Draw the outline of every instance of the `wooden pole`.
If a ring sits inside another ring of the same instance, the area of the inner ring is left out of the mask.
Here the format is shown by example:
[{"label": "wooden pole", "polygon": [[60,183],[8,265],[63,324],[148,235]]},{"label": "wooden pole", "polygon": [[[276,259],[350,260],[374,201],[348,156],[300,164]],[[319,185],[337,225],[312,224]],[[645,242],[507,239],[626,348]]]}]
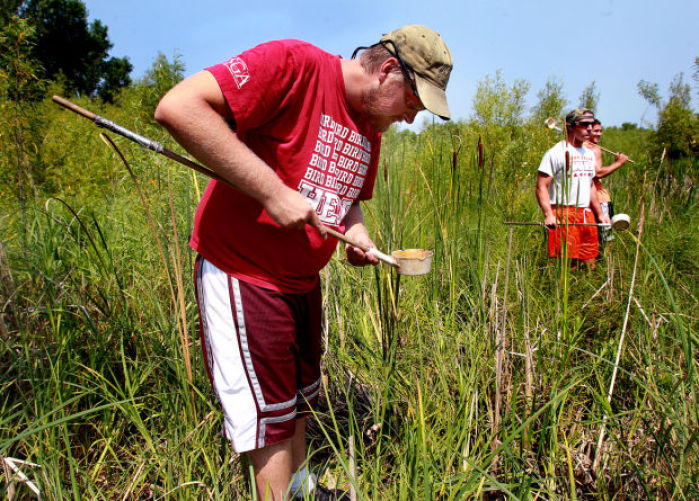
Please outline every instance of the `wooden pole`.
[{"label": "wooden pole", "polygon": [[[83,108],[55,94],[51,100],[62,106],[92,121],[97,125],[107,129],[135,142],[148,149],[152,150],[193,169],[232,188],[238,190],[231,183],[212,170],[199,164],[164,147],[159,143],[139,135]],[[358,243],[341,233],[328,227],[322,226],[323,230],[335,238],[371,254],[390,265],[399,268],[399,264],[394,258],[383,253],[374,248],[371,249]]]}]

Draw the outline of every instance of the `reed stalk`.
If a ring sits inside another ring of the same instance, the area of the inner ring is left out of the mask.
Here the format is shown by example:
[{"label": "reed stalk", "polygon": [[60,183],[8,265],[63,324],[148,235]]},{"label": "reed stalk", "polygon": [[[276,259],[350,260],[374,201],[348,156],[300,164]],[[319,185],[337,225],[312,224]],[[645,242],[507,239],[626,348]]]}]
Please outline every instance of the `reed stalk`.
[{"label": "reed stalk", "polygon": [[493,448],[497,447],[498,443],[498,435],[500,428],[500,412],[502,396],[502,392],[501,387],[503,358],[501,334],[497,324],[497,291],[500,267],[500,262],[498,261],[495,278],[491,290],[490,298],[491,304],[488,322],[495,336],[494,342],[495,346],[495,376],[496,390],[494,400],[494,407],[492,413],[492,421],[491,430],[493,437]]},{"label": "reed stalk", "polygon": [[[177,239],[176,224],[171,198],[170,203],[173,221],[173,226],[175,233],[175,268],[177,276],[176,280],[178,284],[178,292],[176,295],[165,252],[164,247],[160,240],[157,230],[144,195],[136,178],[131,167],[118,147],[106,133],[100,133],[103,140],[115,150],[127,169],[137,191],[151,228],[151,232],[156,241],[162,265],[166,275],[172,304],[175,312],[180,311],[179,319],[177,323],[183,357],[189,383],[193,382],[186,318],[185,319],[184,290],[180,270],[181,268],[179,254],[179,249]],[[194,394],[193,389],[189,388],[193,406],[194,404]]]},{"label": "reed stalk", "polygon": [[[625,335],[628,324],[633,296],[640,251],[640,245],[641,237],[645,220],[645,206],[642,201],[641,210],[639,221],[637,243],[633,268],[633,272],[629,290],[627,305],[622,328],[618,343],[614,366],[607,396],[607,404],[611,404],[611,402],[622,353]],[[597,475],[604,454],[603,449],[603,442],[608,414],[605,412],[598,436],[595,457],[592,468]]]},{"label": "reed stalk", "polygon": [[513,228],[509,229],[509,239],[507,256],[505,270],[504,286],[501,313],[501,324],[499,329],[495,327],[497,333],[495,350],[496,370],[496,379],[495,416],[495,429],[499,430],[501,412],[503,396],[503,392],[506,385],[505,363],[505,359],[507,351],[507,336],[506,332],[507,318],[507,299],[509,287],[509,275],[512,250]]},{"label": "reed stalk", "polygon": [[188,383],[190,384],[190,396],[195,420],[196,420],[196,408],[194,391],[191,387],[193,383],[193,376],[191,360],[190,347],[186,315],[185,294],[185,289],[182,276],[182,263],[179,244],[179,237],[177,229],[177,223],[170,180],[170,173],[168,169],[167,183],[168,191],[168,201],[173,229],[174,253],[172,256],[173,262],[173,267],[177,289],[177,295],[178,303],[174,304],[175,313],[179,311],[178,321],[178,329]]}]

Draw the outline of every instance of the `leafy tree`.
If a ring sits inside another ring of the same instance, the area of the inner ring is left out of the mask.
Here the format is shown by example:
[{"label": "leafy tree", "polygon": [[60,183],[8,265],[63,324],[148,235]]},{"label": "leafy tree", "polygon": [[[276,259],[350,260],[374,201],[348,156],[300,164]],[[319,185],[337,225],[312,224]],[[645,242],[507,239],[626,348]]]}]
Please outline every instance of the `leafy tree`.
[{"label": "leafy tree", "polygon": [[637,85],[638,91],[641,96],[651,105],[655,106],[657,108],[661,108],[661,99],[660,94],[659,87],[657,83],[648,82],[642,79]]},{"label": "leafy tree", "polygon": [[690,157],[699,153],[699,115],[693,112],[691,105],[691,88],[684,80],[684,75],[680,73],[674,77],[669,87],[669,97],[667,101],[663,101],[657,84],[641,80],[638,85],[639,94],[651,105],[658,109],[658,118],[656,130],[653,137],[658,152],[665,148],[669,159],[684,157]]},{"label": "leafy tree", "polygon": [[26,217],[25,204],[37,191],[37,186],[43,172],[36,157],[41,144],[41,136],[42,122],[35,108],[37,101],[44,95],[45,83],[37,76],[41,69],[36,60],[31,57],[33,27],[24,20],[15,16],[0,30],[0,185],[4,187],[15,187],[14,195],[20,204],[22,220]]},{"label": "leafy tree", "polygon": [[488,74],[484,80],[479,82],[473,102],[473,108],[472,131],[477,133],[484,147],[485,163],[491,167],[489,177],[496,175],[493,169],[494,165],[502,166],[498,173],[508,179],[517,174],[521,167],[526,142],[523,127],[526,96],[531,86],[526,80],[518,79],[509,87],[503,80],[501,70],[498,70],[493,78]]},{"label": "leafy tree", "polygon": [[649,82],[642,79],[637,85],[638,93],[645,99],[649,106],[644,111],[640,119],[641,126],[643,126],[645,114],[647,113],[649,107],[655,107],[659,112],[662,106],[662,101],[658,84]]},{"label": "leafy tree", "polygon": [[133,68],[128,58],[118,58],[112,57],[106,61],[103,61],[101,67],[103,75],[97,86],[97,95],[103,100],[107,102],[114,102],[116,95],[120,89],[128,86],[131,82],[130,73]]},{"label": "leafy tree", "polygon": [[6,26],[17,12],[18,7],[19,7],[23,0],[0,0],[0,29]]},{"label": "leafy tree", "polygon": [[171,63],[164,54],[158,53],[151,67],[145,74],[143,78],[136,82],[135,86],[135,92],[138,97],[139,105],[142,115],[142,119],[153,122],[153,114],[158,103],[164,94],[177,83],[183,79],[185,68],[179,55],[175,54]]},{"label": "leafy tree", "polygon": [[668,157],[675,158],[692,155],[699,153],[699,120],[697,114],[691,110],[691,90],[689,85],[684,83],[682,72],[673,79],[670,85],[670,98],[660,113],[656,133],[657,142],[666,146]]},{"label": "leafy tree", "polygon": [[32,38],[34,30],[26,20],[14,16],[9,21],[0,31],[0,89],[2,89],[2,97],[15,102],[23,102],[43,97],[44,82],[38,76],[42,70],[40,63],[32,57]]},{"label": "leafy tree", "polygon": [[20,5],[19,12],[33,24],[36,30],[33,54],[42,64],[45,78],[55,79],[61,74],[65,76],[67,91],[81,95],[91,96],[96,94],[108,101],[113,100],[116,90],[129,84],[132,66],[127,57],[121,58],[108,57],[108,51],[113,47],[108,37],[108,29],[98,19],[88,25],[86,8],[81,0],[26,0]]},{"label": "leafy tree", "polygon": [[596,89],[596,82],[593,80],[590,85],[585,88],[582,93],[580,97],[579,106],[581,107],[590,109],[596,112],[600,95],[599,94]]},{"label": "leafy tree", "polygon": [[567,104],[567,100],[564,95],[563,90],[563,82],[554,76],[548,78],[544,87],[537,92],[538,102],[532,109],[532,119],[537,123],[541,123],[546,119],[550,117],[555,118],[561,118],[563,115],[563,111]]},{"label": "leafy tree", "polygon": [[488,74],[484,80],[479,82],[475,97],[473,99],[474,118],[480,125],[494,125],[514,127],[522,123],[522,117],[525,107],[525,99],[530,87],[529,83],[524,80],[516,80],[509,89],[502,78],[502,70],[497,70],[493,80]]}]

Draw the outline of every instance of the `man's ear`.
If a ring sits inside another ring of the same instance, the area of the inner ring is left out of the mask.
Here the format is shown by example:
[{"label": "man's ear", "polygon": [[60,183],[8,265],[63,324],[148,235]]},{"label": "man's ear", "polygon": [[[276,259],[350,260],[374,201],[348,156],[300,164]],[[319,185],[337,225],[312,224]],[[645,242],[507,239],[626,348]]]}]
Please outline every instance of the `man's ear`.
[{"label": "man's ear", "polygon": [[382,84],[389,74],[395,71],[396,67],[400,66],[398,59],[394,57],[389,57],[383,62],[379,68],[378,76],[380,84],[381,82]]}]

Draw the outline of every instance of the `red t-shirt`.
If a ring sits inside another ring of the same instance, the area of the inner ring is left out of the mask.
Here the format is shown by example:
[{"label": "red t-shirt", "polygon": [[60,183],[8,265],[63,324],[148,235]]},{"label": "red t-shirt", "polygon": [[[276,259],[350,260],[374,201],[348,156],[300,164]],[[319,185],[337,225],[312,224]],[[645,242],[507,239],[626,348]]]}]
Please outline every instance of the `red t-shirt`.
[{"label": "red t-shirt", "polygon": [[[297,190],[313,205],[323,224],[343,232],[345,215],[354,202],[371,198],[378,163],[381,135],[365,122],[350,108],[342,74],[340,58],[327,53],[307,43],[294,40],[283,40],[263,44],[207,69],[215,77],[234,116],[236,132],[241,140],[276,172],[286,185]],[[205,258],[224,271],[244,281],[260,286],[291,293],[310,291],[317,284],[319,270],[326,266],[338,242],[332,237],[322,241],[315,229],[307,225],[305,230],[280,228],[256,200],[221,183],[211,180],[197,209],[190,245]]]}]

